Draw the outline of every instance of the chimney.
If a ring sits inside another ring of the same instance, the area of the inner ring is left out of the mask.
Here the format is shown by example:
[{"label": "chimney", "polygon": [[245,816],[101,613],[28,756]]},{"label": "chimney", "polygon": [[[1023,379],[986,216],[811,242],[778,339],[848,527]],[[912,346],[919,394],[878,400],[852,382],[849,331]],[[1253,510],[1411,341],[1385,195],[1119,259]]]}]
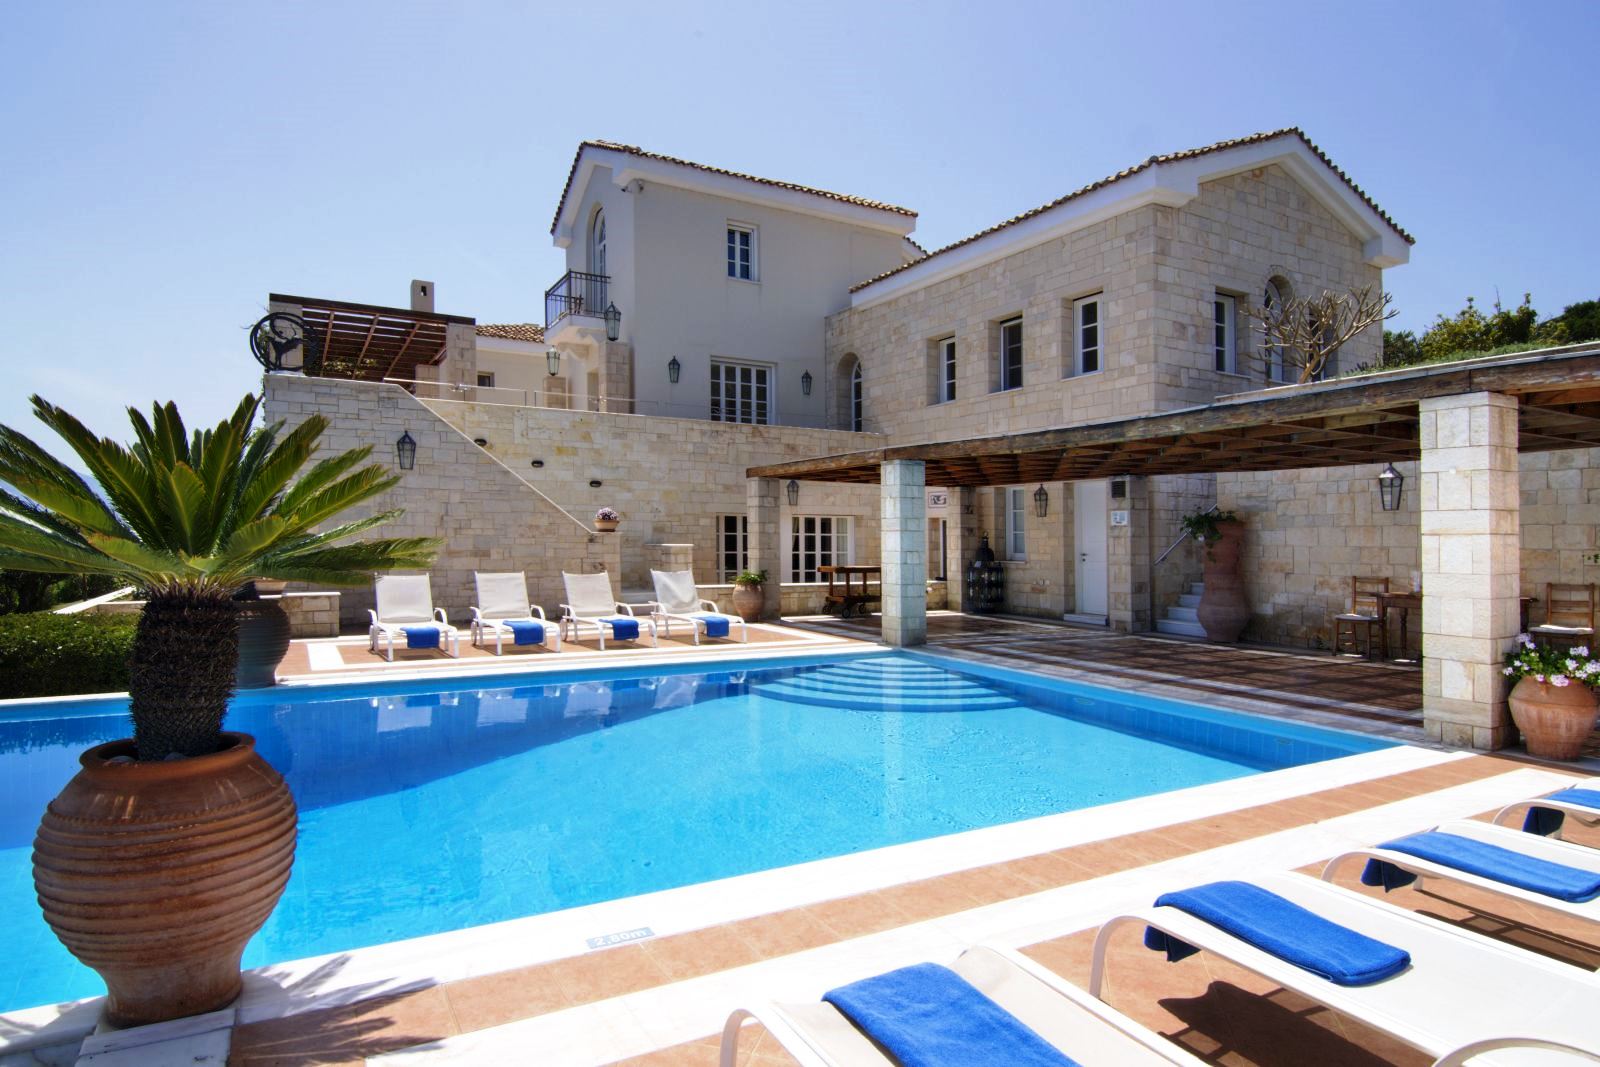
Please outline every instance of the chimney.
[{"label": "chimney", "polygon": [[414,311],[433,312],[435,308],[434,283],[424,280],[412,280],[410,287],[410,309]]}]

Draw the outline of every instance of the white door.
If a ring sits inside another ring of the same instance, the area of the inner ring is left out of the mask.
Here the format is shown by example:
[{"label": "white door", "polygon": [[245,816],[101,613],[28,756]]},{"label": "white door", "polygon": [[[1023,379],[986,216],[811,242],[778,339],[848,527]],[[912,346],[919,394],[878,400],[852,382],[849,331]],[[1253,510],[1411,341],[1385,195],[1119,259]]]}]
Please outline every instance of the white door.
[{"label": "white door", "polygon": [[1108,613],[1108,567],[1107,562],[1108,484],[1106,480],[1074,481],[1074,542],[1076,557],[1076,614],[1105,617]]}]

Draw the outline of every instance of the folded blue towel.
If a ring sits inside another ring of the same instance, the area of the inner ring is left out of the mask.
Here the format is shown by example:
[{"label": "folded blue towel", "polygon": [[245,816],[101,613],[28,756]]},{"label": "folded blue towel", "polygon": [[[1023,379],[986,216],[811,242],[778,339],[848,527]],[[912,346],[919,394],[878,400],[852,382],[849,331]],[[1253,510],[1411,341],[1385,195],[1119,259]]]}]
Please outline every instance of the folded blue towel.
[{"label": "folded blue towel", "polygon": [[[1427,831],[1381,844],[1380,848],[1413,856],[1457,870],[1572,903],[1588,902],[1600,896],[1600,873],[1523,855],[1515,851],[1468,837],[1436,831]],[[1379,860],[1370,860],[1362,876],[1363,884],[1383,885],[1386,890],[1410,883],[1416,877],[1403,871],[1390,875],[1383,869],[1395,866]]]},{"label": "folded blue towel", "polygon": [[[1157,907],[1172,906],[1205,921],[1267,953],[1341,986],[1372,985],[1404,970],[1411,964],[1408,952],[1332,922],[1284,898],[1252,884],[1238,881],[1223,881],[1161,895],[1155,902]],[[1144,941],[1147,948],[1167,952],[1169,961],[1179,960],[1198,951],[1194,947],[1153,927],[1147,927]]]},{"label": "folded blue towel", "polygon": [[543,624],[534,620],[514,620],[506,623],[513,635],[513,643],[518,646],[543,643],[545,636],[545,630]]},{"label": "folded blue towel", "polygon": [[406,637],[407,647],[413,649],[429,649],[440,648],[442,632],[440,627],[431,625],[420,625],[403,627],[403,631]]},{"label": "folded blue towel", "polygon": [[[1523,826],[1523,831],[1548,836],[1557,832],[1564,824],[1565,812],[1535,805],[1529,808]],[[1569,788],[1550,794],[1547,799],[1562,801],[1567,803],[1596,809],[1595,814],[1600,817],[1600,791],[1581,788]]]},{"label": "folded blue towel", "polygon": [[639,623],[635,618],[623,616],[601,618],[602,623],[608,624],[612,629],[612,638],[622,640],[633,640],[639,637]]},{"label": "folded blue towel", "polygon": [[970,1067],[977,1064],[1004,1064],[1010,1067],[1079,1067],[1073,1061],[950,969],[924,962],[833,989],[823,997],[889,1053],[900,1067]]},{"label": "folded blue towel", "polygon": [[707,636],[715,638],[728,637],[730,630],[730,619],[726,616],[710,613],[700,613],[695,616],[703,622]]}]

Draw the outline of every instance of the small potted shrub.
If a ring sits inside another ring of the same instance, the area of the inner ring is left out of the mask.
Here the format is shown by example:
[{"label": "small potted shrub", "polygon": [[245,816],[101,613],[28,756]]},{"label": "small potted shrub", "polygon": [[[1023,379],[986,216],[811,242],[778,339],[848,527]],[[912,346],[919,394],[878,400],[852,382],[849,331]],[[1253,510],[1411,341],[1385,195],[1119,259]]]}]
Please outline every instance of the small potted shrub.
[{"label": "small potted shrub", "polygon": [[1209,640],[1225,643],[1236,642],[1250,618],[1239,571],[1243,526],[1234,511],[1205,510],[1185,515],[1179,520],[1185,532],[1204,547],[1204,591],[1196,614]]},{"label": "small potted shrub", "polygon": [[601,532],[612,532],[617,529],[621,519],[620,513],[607,505],[597,510],[594,518],[596,529]]},{"label": "small potted shrub", "polygon": [[1517,647],[1507,655],[1502,674],[1515,681],[1508,698],[1512,718],[1522,734],[1529,754],[1540,758],[1568,761],[1580,758],[1583,744],[1595,725],[1598,704],[1595,689],[1600,686],[1600,664],[1585,645],[1566,649],[1537,646],[1527,633],[1519,635]]},{"label": "small potted shrub", "polygon": [[732,581],[734,588],[733,602],[736,611],[745,622],[758,621],[761,617],[764,601],[763,587],[767,579],[767,572],[745,570],[736,575]]}]

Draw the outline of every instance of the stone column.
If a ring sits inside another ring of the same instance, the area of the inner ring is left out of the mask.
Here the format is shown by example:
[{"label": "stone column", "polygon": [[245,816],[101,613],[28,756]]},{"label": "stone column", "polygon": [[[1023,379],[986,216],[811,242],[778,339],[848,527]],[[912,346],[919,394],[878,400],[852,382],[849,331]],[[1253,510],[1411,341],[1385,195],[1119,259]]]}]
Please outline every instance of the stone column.
[{"label": "stone column", "polygon": [[774,622],[781,616],[781,587],[784,571],[780,522],[780,482],[770,478],[753,478],[747,480],[748,553],[749,568],[754,571],[767,571],[768,579],[763,588],[763,603],[761,619]]},{"label": "stone column", "polygon": [[977,523],[975,490],[969,487],[949,489],[946,530],[948,561],[947,587],[948,593],[947,607],[953,611],[965,611],[965,584],[967,567],[972,561],[978,548],[979,534]]},{"label": "stone column", "polygon": [[886,644],[897,647],[924,644],[926,640],[926,522],[925,467],[922,461],[887,461],[880,466],[882,594],[882,638]]},{"label": "stone column", "polygon": [[605,399],[603,410],[613,413],[635,413],[634,357],[633,348],[630,342],[617,342],[601,341],[599,354],[600,380],[600,390]]},{"label": "stone column", "polygon": [[1424,723],[1428,738],[1447,745],[1485,749],[1501,748],[1512,739],[1501,662],[1519,632],[1520,557],[1517,400],[1510,396],[1481,392],[1420,401],[1420,520],[1423,590],[1422,607]]},{"label": "stone column", "polygon": [[[1120,633],[1148,632],[1153,628],[1150,529],[1151,512],[1148,479],[1142,476],[1131,476],[1121,479],[1126,485],[1126,496],[1120,499],[1108,496],[1108,531],[1109,627]],[[1118,525],[1116,521],[1119,512],[1125,516],[1126,524]]]}]

